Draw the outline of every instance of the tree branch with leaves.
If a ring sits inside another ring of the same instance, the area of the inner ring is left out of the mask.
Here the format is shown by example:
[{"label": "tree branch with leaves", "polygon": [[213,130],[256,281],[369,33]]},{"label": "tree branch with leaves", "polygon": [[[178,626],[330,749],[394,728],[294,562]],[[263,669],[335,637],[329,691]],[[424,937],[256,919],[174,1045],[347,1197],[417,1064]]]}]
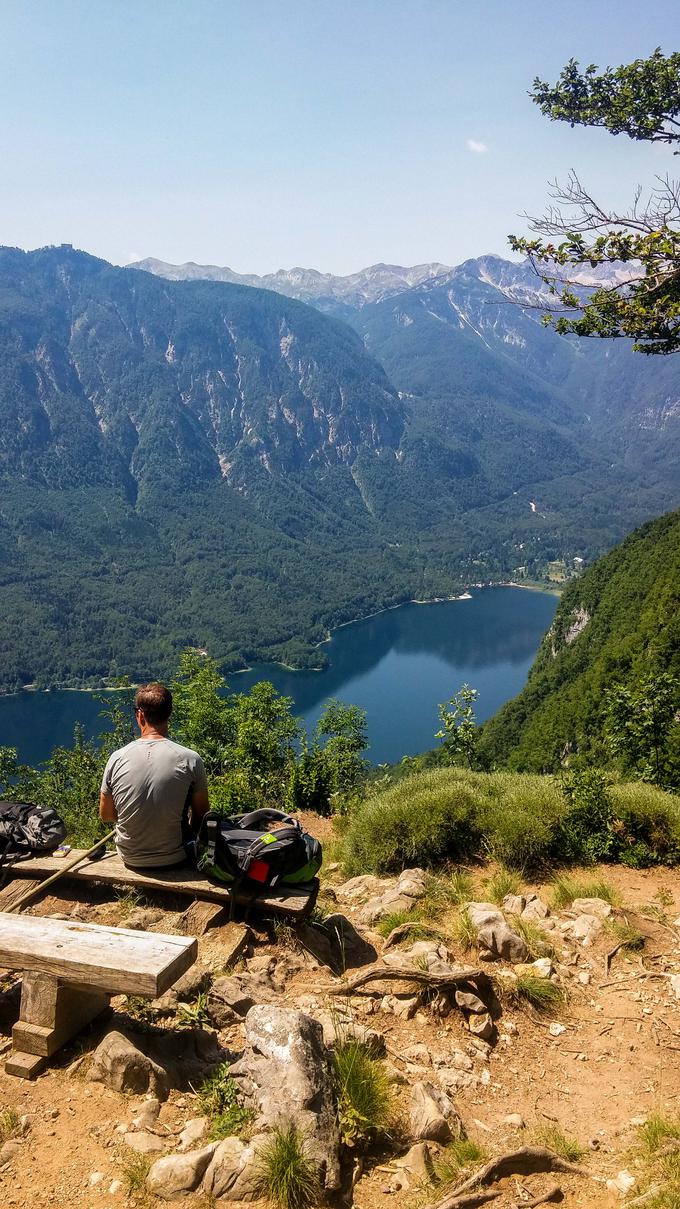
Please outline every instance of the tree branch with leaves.
[{"label": "tree branch with leaves", "polygon": [[[680,351],[680,182],[668,176],[659,177],[647,195],[638,187],[630,208],[621,215],[598,203],[572,170],[565,185],[552,184],[551,203],[543,217],[526,216],[531,230],[546,238],[508,237],[513,251],[525,253],[553,296],[543,321],[560,333],[594,337],[631,339],[635,350],[650,354],[666,354]],[[575,125],[604,128],[613,135],[625,134],[631,139],[675,146],[680,140],[680,52],[665,56],[658,47],[650,57],[600,73],[594,64],[582,71],[572,58],[553,86],[536,78],[529,94],[547,118]],[[602,266],[615,268],[615,280],[607,280]],[[598,270],[603,284],[597,283]]]}]

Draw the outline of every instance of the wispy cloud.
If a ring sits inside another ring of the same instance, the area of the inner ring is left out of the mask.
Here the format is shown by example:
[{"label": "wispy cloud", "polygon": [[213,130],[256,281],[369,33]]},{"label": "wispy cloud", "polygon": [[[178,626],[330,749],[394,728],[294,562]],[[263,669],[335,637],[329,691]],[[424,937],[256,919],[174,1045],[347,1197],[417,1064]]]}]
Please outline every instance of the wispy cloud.
[{"label": "wispy cloud", "polygon": [[476,154],[485,154],[488,150],[487,145],[480,141],[471,138],[467,138],[466,143],[468,150]]}]

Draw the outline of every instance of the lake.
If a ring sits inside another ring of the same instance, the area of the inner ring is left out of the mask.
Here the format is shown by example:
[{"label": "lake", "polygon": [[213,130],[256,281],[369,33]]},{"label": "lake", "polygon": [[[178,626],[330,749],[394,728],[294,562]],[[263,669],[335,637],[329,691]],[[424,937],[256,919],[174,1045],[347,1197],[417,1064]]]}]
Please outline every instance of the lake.
[{"label": "lake", "polygon": [[[550,625],[559,599],[554,594],[509,587],[473,589],[470,598],[424,605],[408,604],[338,629],[324,648],[331,664],[325,672],[295,672],[276,665],[259,665],[229,678],[231,691],[247,691],[257,680],[270,679],[278,691],[293,698],[297,715],[301,716],[311,732],[329,696],[362,707],[368,713],[369,757],[373,763],[392,762],[435,746],[434,733],[439,728],[437,708],[466,682],[479,691],[476,715],[481,722],[522,689],[541,638]],[[102,730],[101,705],[90,693],[71,691],[0,696],[0,744],[17,747],[21,760],[34,765],[47,758],[55,744],[70,744],[75,723],[81,723],[88,738]]]}]

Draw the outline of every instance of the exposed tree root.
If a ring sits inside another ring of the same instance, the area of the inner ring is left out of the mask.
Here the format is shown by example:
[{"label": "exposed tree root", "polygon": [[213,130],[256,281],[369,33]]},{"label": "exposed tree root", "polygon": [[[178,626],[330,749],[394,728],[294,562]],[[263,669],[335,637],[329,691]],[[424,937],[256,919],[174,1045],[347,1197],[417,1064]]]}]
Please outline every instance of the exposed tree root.
[{"label": "exposed tree root", "polygon": [[428,1205],[426,1209],[462,1209],[466,1202],[460,1200],[461,1196],[481,1184],[489,1184],[508,1176],[517,1174],[522,1175],[556,1171],[583,1175],[588,1174],[585,1168],[568,1162],[549,1149],[541,1147],[525,1146],[497,1157],[479,1169],[448,1196],[438,1202]]},{"label": "exposed tree root", "polygon": [[327,993],[350,995],[372,982],[380,981],[411,982],[426,988],[443,991],[455,989],[466,983],[475,983],[479,986],[489,987],[491,982],[488,973],[478,968],[463,968],[444,973],[437,973],[420,970],[410,966],[396,967],[378,967],[374,966],[334,986],[323,988]]}]

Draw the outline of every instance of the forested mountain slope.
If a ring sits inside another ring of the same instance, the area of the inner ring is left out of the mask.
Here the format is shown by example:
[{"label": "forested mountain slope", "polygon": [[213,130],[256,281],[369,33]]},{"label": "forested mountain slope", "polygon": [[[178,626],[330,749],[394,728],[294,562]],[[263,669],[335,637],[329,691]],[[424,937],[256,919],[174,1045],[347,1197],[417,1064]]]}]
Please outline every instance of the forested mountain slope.
[{"label": "forested mountain slope", "polygon": [[564,592],[553,623],[540,648],[524,691],[501,709],[484,727],[480,751],[486,760],[519,769],[540,770],[559,767],[562,756],[570,751],[600,757],[604,752],[604,717],[607,691],[618,684],[633,686],[664,671],[680,677],[680,512],[676,511],[640,528],[615,549],[597,561]]},{"label": "forested mountain slope", "polygon": [[[65,246],[30,253],[0,248],[0,655],[0,690],[28,683],[78,683],[123,672],[139,677],[162,674],[183,646],[200,645],[231,667],[262,656],[315,666],[324,658],[313,646],[336,624],[403,600],[446,595],[469,583],[545,574],[552,559],[592,558],[641,521],[677,503],[677,467],[665,457],[678,425],[672,402],[659,411],[662,390],[643,398],[654,455],[640,465],[631,444],[591,421],[596,406],[583,380],[580,391],[564,387],[572,347],[507,302],[501,312],[543,341],[530,362],[518,358],[495,320],[496,340],[457,318],[426,265],[426,280],[411,288],[406,269],[400,296],[352,310],[361,333],[301,302],[249,286],[201,280],[173,281],[111,265]],[[476,290],[492,290],[498,311],[498,287],[477,279]],[[458,282],[471,308],[474,289]]]}]

